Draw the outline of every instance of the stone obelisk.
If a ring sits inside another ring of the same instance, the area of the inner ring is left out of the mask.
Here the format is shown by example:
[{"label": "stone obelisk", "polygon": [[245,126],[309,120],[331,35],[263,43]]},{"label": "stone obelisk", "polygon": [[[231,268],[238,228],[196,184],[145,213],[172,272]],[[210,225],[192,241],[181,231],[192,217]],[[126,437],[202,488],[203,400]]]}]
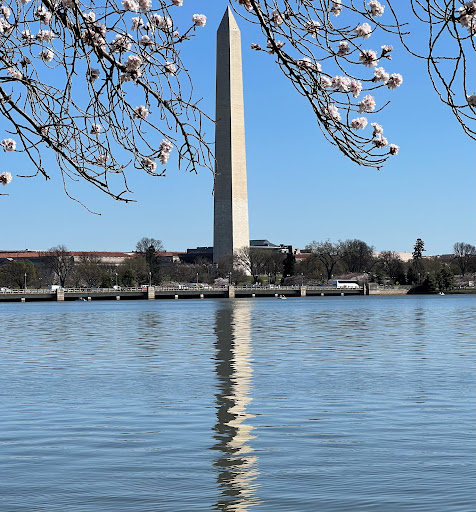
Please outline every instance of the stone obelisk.
[{"label": "stone obelisk", "polygon": [[244,120],[244,112],[240,31],[230,8],[228,6],[217,32],[216,95],[216,131],[215,135],[216,171],[214,194],[214,240],[213,258],[216,263],[224,256],[249,245],[249,230],[247,188]]}]

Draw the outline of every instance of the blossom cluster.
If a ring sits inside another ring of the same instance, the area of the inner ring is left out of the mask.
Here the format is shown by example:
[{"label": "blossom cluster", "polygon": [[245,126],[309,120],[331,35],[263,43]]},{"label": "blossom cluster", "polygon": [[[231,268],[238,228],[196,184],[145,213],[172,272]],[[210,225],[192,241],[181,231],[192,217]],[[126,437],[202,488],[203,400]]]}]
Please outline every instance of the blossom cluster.
[{"label": "blossom cluster", "polygon": [[459,17],[458,21],[463,27],[467,28],[470,35],[472,36],[476,35],[476,0],[471,0],[473,1],[465,2],[463,6],[458,9]]},{"label": "blossom cluster", "polygon": [[7,172],[1,172],[0,175],[0,184],[2,184],[4,186],[8,185],[12,180],[12,176],[11,173]]},{"label": "blossom cluster", "polygon": [[134,118],[138,118],[144,120],[148,117],[149,113],[149,111],[146,107],[145,105],[141,105],[134,108],[134,112],[133,116]]},{"label": "blossom cluster", "polygon": [[5,139],[3,139],[0,144],[3,148],[5,152],[6,151],[10,152],[15,151],[16,147],[16,143],[13,139],[9,138]]},{"label": "blossom cluster", "polygon": [[194,14],[192,17],[192,19],[193,23],[197,26],[201,26],[201,27],[205,26],[206,22],[207,19],[205,15],[201,14]]},{"label": "blossom cluster", "polygon": [[167,163],[169,159],[171,151],[172,151],[173,147],[172,143],[166,139],[163,139],[159,147],[159,159],[160,161],[163,165]]},{"label": "blossom cluster", "polygon": [[381,4],[376,0],[370,0],[368,4],[371,10],[372,17],[373,16],[382,16],[384,12],[384,6]]},{"label": "blossom cluster", "polygon": [[144,169],[150,172],[155,172],[157,166],[156,162],[152,159],[148,157],[146,157],[141,160],[141,164]]}]

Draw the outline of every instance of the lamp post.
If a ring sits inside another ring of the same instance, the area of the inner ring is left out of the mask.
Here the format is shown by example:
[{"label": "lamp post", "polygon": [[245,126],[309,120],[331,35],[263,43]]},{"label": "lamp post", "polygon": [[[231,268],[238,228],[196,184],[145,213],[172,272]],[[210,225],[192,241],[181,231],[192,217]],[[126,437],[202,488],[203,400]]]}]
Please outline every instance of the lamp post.
[{"label": "lamp post", "polygon": [[301,287],[303,287],[303,273],[301,273]]},{"label": "lamp post", "polygon": [[199,273],[197,271],[196,276],[196,284],[198,288],[198,284],[199,280],[198,282],[199,277]]},{"label": "lamp post", "polygon": [[25,271],[24,278],[24,288],[26,291],[27,287],[27,274]]},{"label": "lamp post", "polygon": [[115,275],[116,289],[118,286],[118,274],[116,270]]},{"label": "lamp post", "polygon": [[149,288],[151,285],[151,273],[149,270]]},{"label": "lamp post", "polygon": [[232,273],[230,270],[229,275],[229,286],[233,285],[232,284]]}]

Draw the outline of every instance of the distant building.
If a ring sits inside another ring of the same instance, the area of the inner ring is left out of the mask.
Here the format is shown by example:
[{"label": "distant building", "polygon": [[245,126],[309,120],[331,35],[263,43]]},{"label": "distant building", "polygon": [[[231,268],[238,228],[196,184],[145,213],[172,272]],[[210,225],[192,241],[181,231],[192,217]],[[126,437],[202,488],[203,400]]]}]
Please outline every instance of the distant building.
[{"label": "distant building", "polygon": [[250,240],[250,249],[259,249],[270,250],[275,252],[288,253],[293,253],[293,245],[287,245],[283,244],[277,245],[270,242],[266,239],[260,239],[256,240]]},{"label": "distant building", "polygon": [[[397,256],[404,262],[408,262],[409,261],[413,258],[413,254],[410,252],[397,252],[391,251]],[[381,253],[382,252],[374,252],[373,255],[376,258],[378,258]]]},{"label": "distant building", "polygon": [[155,254],[157,260],[161,263],[178,263],[181,261],[181,257],[187,254],[184,252],[169,252],[163,251],[165,252],[159,252]]},{"label": "distant building", "polygon": [[[89,257],[97,258],[101,264],[117,266],[123,263],[127,259],[133,257],[135,253],[95,251],[69,251],[68,254],[73,258],[75,263],[81,262],[82,258]],[[35,251],[26,250],[22,251],[0,251],[0,266],[10,261],[22,260],[28,260],[35,264],[41,263],[41,258],[48,255],[48,251]]]},{"label": "distant building", "polygon": [[213,262],[213,247],[207,247],[199,247],[192,249],[187,249],[187,253],[180,253],[180,261],[184,263],[188,263],[192,264],[201,261],[208,261]]}]

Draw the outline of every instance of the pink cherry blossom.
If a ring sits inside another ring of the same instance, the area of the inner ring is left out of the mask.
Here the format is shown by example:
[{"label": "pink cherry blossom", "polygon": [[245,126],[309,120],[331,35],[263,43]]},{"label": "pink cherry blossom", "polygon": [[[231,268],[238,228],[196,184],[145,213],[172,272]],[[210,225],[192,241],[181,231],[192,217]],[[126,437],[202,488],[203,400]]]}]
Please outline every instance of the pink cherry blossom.
[{"label": "pink cherry blossom", "polygon": [[166,62],[166,63],[164,66],[165,70],[171,75],[175,75],[177,70],[177,69],[174,63],[172,62]]},{"label": "pink cherry blossom", "polygon": [[339,41],[338,52],[337,54],[340,56],[343,56],[347,54],[350,50],[349,43],[346,41],[341,41],[340,43]]},{"label": "pink cherry blossom", "polygon": [[12,180],[12,176],[11,173],[7,172],[4,172],[0,173],[0,184],[2,184],[4,186],[8,185]]},{"label": "pink cherry blossom", "polygon": [[104,154],[96,157],[96,162],[101,165],[105,164],[109,159],[110,158],[109,155],[105,154]]},{"label": "pink cherry blossom", "polygon": [[366,39],[370,37],[372,30],[369,24],[367,23],[363,23],[363,24],[356,27],[355,32],[356,33],[358,37],[363,37],[361,38]]},{"label": "pink cherry blossom", "polygon": [[38,19],[43,23],[49,25],[51,21],[52,16],[52,12],[47,11],[43,6],[39,8],[34,12],[34,16]]},{"label": "pink cherry blossom", "polygon": [[13,139],[9,138],[2,140],[0,144],[3,148],[6,151],[10,152],[15,151],[16,147],[16,143]]},{"label": "pink cherry blossom", "polygon": [[150,24],[151,26],[155,26],[160,29],[166,31],[171,29],[173,25],[173,20],[169,17],[164,17],[158,14],[153,14],[151,17]]},{"label": "pink cherry blossom", "polygon": [[204,27],[206,23],[206,16],[202,14],[195,14],[192,16],[192,20],[196,27],[197,26]]},{"label": "pink cherry blossom", "polygon": [[332,80],[326,76],[321,76],[320,81],[320,83],[321,87],[325,88],[329,88],[332,87]]},{"label": "pink cherry blossom", "polygon": [[336,106],[331,104],[326,107],[323,111],[325,115],[336,121],[340,121],[341,120],[341,116]]},{"label": "pink cherry blossom", "polygon": [[52,61],[54,57],[54,53],[52,50],[48,49],[45,49],[40,52],[39,56],[46,64],[46,62],[50,62]]},{"label": "pink cherry blossom", "polygon": [[34,38],[30,31],[31,30],[26,29],[24,30],[23,30],[21,34],[22,40],[28,43],[32,42]]},{"label": "pink cherry blossom", "polygon": [[359,117],[361,118],[356,118],[351,121],[351,128],[354,129],[363,129],[367,126],[368,122],[367,118],[363,117]]},{"label": "pink cherry blossom", "polygon": [[336,17],[339,16],[342,11],[342,9],[341,0],[332,0],[332,6],[330,10],[330,12],[336,16]]},{"label": "pink cherry blossom", "polygon": [[397,155],[399,151],[399,146],[395,144],[390,144],[389,147],[389,151],[391,155]]},{"label": "pink cherry blossom", "polygon": [[143,12],[149,12],[152,6],[152,0],[139,0],[139,4],[140,10]]},{"label": "pink cherry blossom", "polygon": [[374,97],[370,95],[366,95],[363,99],[358,105],[359,105],[359,113],[370,112],[374,110],[376,106],[376,103]]},{"label": "pink cherry blossom", "polygon": [[142,58],[136,55],[129,55],[129,56],[126,62],[126,70],[130,72],[137,71],[143,63]]},{"label": "pink cherry blossom", "polygon": [[112,53],[118,53],[125,52],[130,50],[132,46],[132,36],[128,35],[120,34],[116,34],[114,40],[110,43]]},{"label": "pink cherry blossom", "polygon": [[395,89],[401,85],[403,81],[403,79],[402,75],[397,73],[394,73],[389,76],[389,79],[386,85],[390,89]]},{"label": "pink cherry blossom", "polygon": [[134,0],[122,0],[122,4],[124,8],[126,11],[137,12],[139,11],[139,4]]},{"label": "pink cherry blossom", "polygon": [[251,11],[253,10],[253,7],[250,0],[238,0],[239,4],[244,6],[246,10]]},{"label": "pink cherry blossom", "polygon": [[305,23],[304,27],[310,35],[314,38],[318,35],[320,26],[319,22],[315,20],[310,20]]},{"label": "pink cherry blossom", "polygon": [[384,6],[380,4],[377,0],[370,0],[368,5],[370,6],[372,16],[382,16],[384,12]]},{"label": "pink cherry blossom", "polygon": [[340,91],[343,92],[347,92],[349,89],[350,84],[351,80],[349,78],[341,76],[336,76],[332,78],[332,86],[336,88]]},{"label": "pink cherry blossom", "polygon": [[320,72],[321,71],[321,67],[320,63],[313,63],[309,58],[305,57],[296,61],[297,66],[303,69],[307,69]]},{"label": "pink cherry blossom", "polygon": [[53,41],[54,37],[54,33],[50,30],[40,30],[36,36],[36,39],[41,42],[46,42],[50,43]]},{"label": "pink cherry blossom", "polygon": [[18,70],[14,68],[8,68],[8,72],[14,79],[21,80],[23,77],[22,73]]},{"label": "pink cherry blossom", "polygon": [[131,30],[136,30],[143,26],[144,24],[143,20],[139,17],[133,17],[131,20],[132,24],[131,26]]},{"label": "pink cherry blossom", "polygon": [[360,54],[359,59],[362,63],[364,66],[369,67],[369,68],[374,67],[378,64],[377,53],[373,50],[363,50]]},{"label": "pink cherry blossom", "polygon": [[472,106],[476,106],[476,94],[472,94],[468,96],[467,95],[467,99],[468,105]]},{"label": "pink cherry blossom", "polygon": [[147,35],[143,35],[140,40],[140,44],[144,46],[149,46],[153,44],[154,43],[152,39]]},{"label": "pink cherry blossom", "polygon": [[172,0],[173,5],[178,6],[182,6],[183,4],[183,0]]},{"label": "pink cherry blossom", "polygon": [[[275,52],[274,47],[272,41],[268,40],[267,45],[269,55],[270,54],[274,54]],[[274,44],[278,49],[282,48],[285,44],[284,42],[280,41],[275,41]]]},{"label": "pink cherry blossom", "polygon": [[102,129],[101,125],[99,124],[92,124],[90,132],[93,136],[94,135],[98,136],[100,133]]},{"label": "pink cherry blossom", "polygon": [[7,20],[3,18],[0,18],[0,34],[8,35],[13,29],[13,28]]},{"label": "pink cherry blossom", "polygon": [[373,137],[375,137],[378,135],[382,135],[383,133],[383,127],[379,124],[375,122],[370,124],[373,128]]},{"label": "pink cherry blossom", "polygon": [[374,69],[374,81],[379,82],[383,82],[385,85],[389,80],[389,74],[385,71],[383,67],[378,67]]},{"label": "pink cherry blossom", "polygon": [[4,17],[7,18],[11,15],[11,11],[9,7],[5,5],[1,5],[3,6],[0,6],[0,14],[3,14]]},{"label": "pink cherry blossom", "polygon": [[273,22],[277,25],[281,25],[284,21],[284,19],[279,11],[275,10],[273,10],[272,15],[271,17]]},{"label": "pink cherry blossom", "polygon": [[156,162],[152,159],[147,157],[143,159],[142,158],[141,164],[143,168],[150,172],[154,172],[156,170],[157,166]]},{"label": "pink cherry blossom", "polygon": [[360,94],[362,90],[362,84],[360,81],[356,80],[351,80],[349,87],[350,92],[352,92],[354,98],[357,98]]},{"label": "pink cherry blossom", "polygon": [[88,12],[84,12],[83,15],[86,22],[93,23],[95,22],[96,16],[94,12],[92,11]]},{"label": "pink cherry blossom", "polygon": [[167,163],[170,156],[171,150],[172,152],[173,147],[172,143],[166,139],[163,139],[159,147],[159,159],[161,163],[163,165]]},{"label": "pink cherry blossom", "polygon": [[149,113],[149,111],[146,107],[145,105],[141,105],[135,108],[134,107],[134,112],[133,116],[134,118],[138,118],[144,120],[148,117]]},{"label": "pink cherry blossom", "polygon": [[382,148],[388,145],[388,141],[385,137],[381,136],[380,137],[372,140],[372,143],[378,148]]},{"label": "pink cherry blossom", "polygon": [[251,43],[251,49],[254,50],[261,50],[261,46],[260,45],[255,43]]}]

